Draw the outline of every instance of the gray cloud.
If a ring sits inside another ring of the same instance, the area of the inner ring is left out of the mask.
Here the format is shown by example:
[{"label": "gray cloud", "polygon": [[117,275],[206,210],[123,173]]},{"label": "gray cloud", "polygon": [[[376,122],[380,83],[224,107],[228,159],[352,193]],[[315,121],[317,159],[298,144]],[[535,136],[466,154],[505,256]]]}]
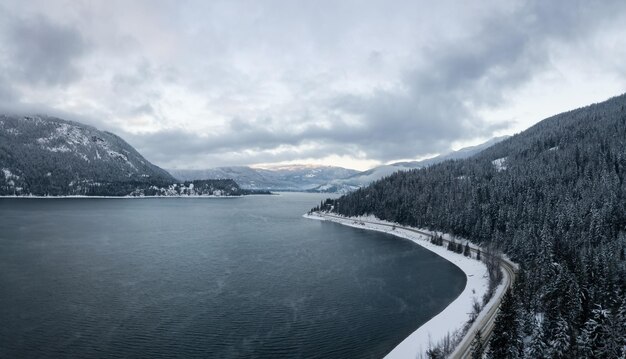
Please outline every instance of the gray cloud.
[{"label": "gray cloud", "polygon": [[528,3],[512,12],[505,14],[496,13],[484,21],[477,32],[428,50],[428,62],[405,73],[403,80],[406,91],[379,91],[371,95],[363,96],[348,95],[333,102],[337,109],[362,117],[364,126],[351,141],[361,141],[360,145],[374,157],[387,161],[404,156],[446,150],[452,141],[487,135],[505,127],[507,123],[495,124],[487,123],[473,112],[474,108],[482,106],[498,106],[504,101],[503,96],[506,92],[519,86],[550,65],[548,47],[551,42],[581,35],[577,32],[584,27],[587,37],[610,13],[618,2],[604,4],[600,6],[583,2],[571,2],[555,7],[553,2],[536,1]]},{"label": "gray cloud", "polygon": [[[199,136],[195,134],[178,130],[172,130],[148,134],[138,135],[130,133],[122,134],[125,138],[151,161],[158,163],[166,168],[199,168],[206,167],[206,163],[213,163],[219,165],[247,165],[253,163],[267,163],[293,160],[295,158],[319,158],[321,154],[334,154],[340,156],[345,155],[359,157],[359,146],[335,141],[330,141],[324,136],[313,137],[305,133],[295,136],[284,133],[275,133],[251,131],[226,136]],[[304,150],[297,147],[301,145],[308,145]],[[275,150],[281,146],[280,152]],[[172,156],[173,151],[176,155]]]},{"label": "gray cloud", "polygon": [[0,106],[5,106],[17,100],[17,93],[12,87],[10,83],[4,76],[0,75]]},{"label": "gray cloud", "polygon": [[81,73],[76,64],[77,59],[85,53],[87,46],[80,34],[73,28],[53,23],[43,16],[38,16],[33,18],[21,19],[13,19],[11,28],[8,32],[6,47],[11,61],[8,67],[15,73],[20,80],[32,83],[43,83],[47,85],[64,85],[80,77]]},{"label": "gray cloud", "polygon": [[587,62],[578,72],[597,73],[599,64],[587,49],[593,43],[596,51],[610,51],[615,57],[601,71],[623,78],[626,54],[594,42],[595,37],[616,34],[614,49],[624,45],[626,4],[622,1],[589,2],[581,1],[483,1],[473,4],[443,1],[438,3],[364,1],[299,3],[271,2],[113,2],[73,6],[71,11],[61,11],[54,1],[42,1],[34,7],[15,2],[1,16],[0,43],[0,107],[63,114],[120,134],[150,159],[170,168],[184,162],[194,167],[321,158],[332,154],[387,161],[449,150],[452,143],[489,137],[512,126],[510,113],[501,119],[486,118],[483,113],[514,106],[519,91],[547,73],[561,73],[564,53],[573,54]]}]

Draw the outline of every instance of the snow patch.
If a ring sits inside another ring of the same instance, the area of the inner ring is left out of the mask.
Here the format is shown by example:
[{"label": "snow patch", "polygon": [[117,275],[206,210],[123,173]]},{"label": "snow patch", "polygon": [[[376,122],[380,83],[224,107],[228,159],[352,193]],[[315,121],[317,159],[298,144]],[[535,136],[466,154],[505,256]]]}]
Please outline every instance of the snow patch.
[{"label": "snow patch", "polygon": [[504,157],[492,161],[492,163],[494,166],[497,172],[499,172],[503,171],[507,169],[506,161],[508,157]]},{"label": "snow patch", "polygon": [[85,146],[89,143],[89,139],[84,134],[82,130],[76,126],[71,125],[67,124],[60,124],[56,131],[56,136],[57,138],[61,137],[65,139],[69,144],[76,145],[81,145]]},{"label": "snow patch", "polygon": [[41,118],[37,116],[26,116],[24,117],[19,119],[20,121],[31,122],[35,125],[37,125],[37,126],[46,124],[47,122],[45,121]]},{"label": "snow patch", "polygon": [[107,153],[108,153],[109,157],[116,159],[120,159],[124,161],[131,167],[132,167],[135,172],[138,172],[138,170],[135,165],[131,162],[129,160],[127,156],[118,152],[114,151],[109,149]]},{"label": "snow patch", "polygon": [[18,179],[21,177],[19,176],[14,174],[7,168],[2,168],[2,172],[6,180],[14,179]]},{"label": "snow patch", "polygon": [[[77,146],[81,145],[85,147],[88,143],[88,138],[83,133],[79,127],[63,123],[57,125],[56,129],[49,136],[40,138],[36,140],[42,149],[54,152],[66,152],[77,151]],[[62,141],[64,144],[53,146],[49,146],[49,144],[54,141]]]},{"label": "snow patch", "polygon": [[16,187],[15,181],[13,180],[19,180],[20,176],[14,174],[7,168],[2,168],[1,172],[3,173],[5,180],[6,184],[11,187],[14,187],[16,191],[21,191],[22,187]]},{"label": "snow patch", "polygon": [[73,151],[65,145],[60,145],[62,146],[52,147],[48,147],[46,146],[42,147],[42,148],[52,152],[61,152],[63,153]]}]

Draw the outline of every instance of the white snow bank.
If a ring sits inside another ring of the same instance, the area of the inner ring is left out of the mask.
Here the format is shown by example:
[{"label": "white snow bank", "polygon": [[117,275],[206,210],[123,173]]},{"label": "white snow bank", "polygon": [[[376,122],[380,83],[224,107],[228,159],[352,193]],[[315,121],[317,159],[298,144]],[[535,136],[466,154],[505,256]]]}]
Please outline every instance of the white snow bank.
[{"label": "white snow bank", "polygon": [[[445,246],[438,246],[430,243],[429,237],[424,235],[397,227],[393,229],[387,225],[393,226],[397,224],[381,220],[373,216],[361,217],[324,217],[314,214],[304,214],[305,218],[330,221],[353,227],[374,230],[391,234],[407,239],[435,253],[460,268],[467,276],[466,287],[460,295],[441,312],[420,327],[393,349],[385,358],[415,358],[424,357],[427,350],[442,340],[448,335],[462,329],[468,321],[475,300],[482,304],[482,299],[488,289],[489,276],[485,264],[481,261],[447,250]],[[491,301],[481,312],[479,318],[486,313],[500,293],[504,286],[500,285]],[[452,239],[449,235],[443,234],[444,239]],[[429,230],[415,229],[424,232],[431,233]],[[473,249],[477,247],[470,244]],[[461,241],[464,245],[466,241]]]}]

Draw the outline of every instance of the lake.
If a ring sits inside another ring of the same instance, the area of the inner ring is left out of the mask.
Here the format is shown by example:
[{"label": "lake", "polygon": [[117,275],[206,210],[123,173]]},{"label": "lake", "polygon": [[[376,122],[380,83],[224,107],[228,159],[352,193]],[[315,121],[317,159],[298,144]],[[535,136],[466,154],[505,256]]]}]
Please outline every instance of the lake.
[{"label": "lake", "polygon": [[189,358],[380,358],[421,325],[442,310],[462,292],[467,278],[460,269],[425,249],[391,235],[302,218],[302,214],[329,195],[286,193],[276,196],[250,196],[239,198],[53,199],[0,199],[0,358],[100,357]]}]

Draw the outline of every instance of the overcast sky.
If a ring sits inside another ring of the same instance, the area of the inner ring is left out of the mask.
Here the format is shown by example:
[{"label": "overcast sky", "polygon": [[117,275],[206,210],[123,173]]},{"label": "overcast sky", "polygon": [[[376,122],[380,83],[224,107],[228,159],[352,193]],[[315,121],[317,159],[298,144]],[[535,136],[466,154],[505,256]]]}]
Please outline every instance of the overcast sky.
[{"label": "overcast sky", "polygon": [[626,93],[626,1],[349,1],[129,1],[4,1],[0,1],[0,109],[5,112],[44,113],[84,122],[119,134],[149,159],[164,168],[190,168],[277,163],[318,163],[363,169],[389,161],[420,158],[484,141],[494,136],[519,132],[547,116]]}]

